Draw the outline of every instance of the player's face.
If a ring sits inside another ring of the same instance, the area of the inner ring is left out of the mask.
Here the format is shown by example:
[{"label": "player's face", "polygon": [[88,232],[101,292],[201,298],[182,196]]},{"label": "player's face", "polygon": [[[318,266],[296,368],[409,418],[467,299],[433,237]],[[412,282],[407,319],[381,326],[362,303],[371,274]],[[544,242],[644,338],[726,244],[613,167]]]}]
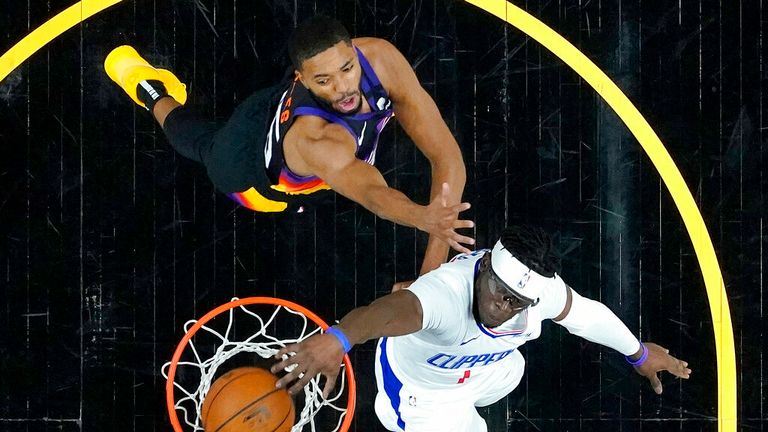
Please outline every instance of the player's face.
[{"label": "player's face", "polygon": [[334,110],[344,114],[353,114],[359,111],[363,102],[360,89],[361,71],[356,52],[353,46],[341,41],[332,47],[304,61],[298,74],[303,84],[317,97],[329,104]]},{"label": "player's face", "polygon": [[531,305],[531,303],[516,296],[503,280],[496,275],[491,266],[490,253],[487,253],[482,259],[479,274],[475,282],[475,297],[474,302],[476,317],[484,326],[491,328],[497,327],[513,317]]}]

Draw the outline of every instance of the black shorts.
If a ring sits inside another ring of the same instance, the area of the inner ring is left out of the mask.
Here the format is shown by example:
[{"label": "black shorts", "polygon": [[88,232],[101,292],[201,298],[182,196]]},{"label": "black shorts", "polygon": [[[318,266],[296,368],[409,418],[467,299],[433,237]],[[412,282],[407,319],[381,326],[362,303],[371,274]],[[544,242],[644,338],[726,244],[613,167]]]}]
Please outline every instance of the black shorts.
[{"label": "black shorts", "polygon": [[330,191],[319,191],[309,195],[291,195],[280,192],[272,188],[272,183],[267,174],[264,151],[269,124],[279,101],[279,96],[285,86],[277,85],[257,91],[240,104],[223,127],[214,123],[203,119],[187,107],[180,107],[172,111],[166,119],[163,128],[172,146],[183,156],[202,163],[215,187],[223,193],[231,195],[247,191],[252,188],[268,200],[287,203],[289,211],[326,198],[330,195]]}]

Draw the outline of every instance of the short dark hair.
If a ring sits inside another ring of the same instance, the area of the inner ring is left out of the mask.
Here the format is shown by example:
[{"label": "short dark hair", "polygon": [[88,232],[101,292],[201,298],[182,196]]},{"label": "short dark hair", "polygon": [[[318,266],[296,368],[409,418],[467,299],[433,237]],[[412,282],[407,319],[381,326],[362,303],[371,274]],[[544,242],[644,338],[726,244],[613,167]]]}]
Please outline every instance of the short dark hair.
[{"label": "short dark hair", "polygon": [[288,41],[288,50],[290,59],[295,69],[299,71],[304,61],[332,47],[342,41],[351,46],[351,38],[346,28],[338,21],[330,17],[323,15],[316,15],[300,24],[293,32]]},{"label": "short dark hair", "polygon": [[560,263],[560,259],[552,240],[548,233],[539,227],[528,225],[508,226],[503,232],[500,240],[505,249],[518,259],[523,264],[545,277],[552,277],[559,269]]}]

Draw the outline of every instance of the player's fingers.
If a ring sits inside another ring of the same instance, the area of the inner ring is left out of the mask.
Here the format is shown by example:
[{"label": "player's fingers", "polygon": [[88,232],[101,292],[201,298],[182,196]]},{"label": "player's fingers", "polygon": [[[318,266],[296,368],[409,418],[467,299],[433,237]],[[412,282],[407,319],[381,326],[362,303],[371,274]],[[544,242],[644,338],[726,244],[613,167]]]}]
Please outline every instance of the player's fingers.
[{"label": "player's fingers", "polygon": [[686,376],[685,377],[685,378],[689,378],[692,371],[688,366],[688,362],[682,361],[682,365],[685,371]]},{"label": "player's fingers", "polygon": [[300,355],[303,347],[303,343],[296,343],[288,345],[278,350],[274,357],[276,358],[280,358],[284,360]]},{"label": "player's fingers", "polygon": [[292,344],[286,346],[282,348],[275,354],[275,358],[280,358],[284,356],[285,355],[289,355],[296,352],[298,344]]},{"label": "player's fingers", "polygon": [[276,388],[285,388],[292,382],[301,376],[300,368],[296,367],[294,370],[288,373],[281,378],[276,382]]},{"label": "player's fingers", "polygon": [[453,238],[452,238],[455,242],[463,244],[474,245],[476,241],[472,238],[467,236],[464,236],[454,232],[453,234]]},{"label": "player's fingers", "polygon": [[[296,360],[295,356],[290,356],[277,363],[271,366],[270,371],[273,373],[277,373],[295,364],[296,364]],[[281,359],[282,356],[278,351],[278,355]]]},{"label": "player's fingers", "polygon": [[653,389],[656,394],[661,394],[663,389],[662,390],[662,386],[661,382],[658,377],[655,373],[653,375],[649,377],[650,383]]},{"label": "player's fingers", "polygon": [[686,379],[690,377],[691,369],[688,368],[688,363],[680,360],[676,360],[674,367],[669,369],[671,373],[678,377]]},{"label": "player's fingers", "polygon": [[467,202],[462,202],[464,203],[457,204],[449,208],[451,212],[456,213],[458,214],[471,208],[471,204]]},{"label": "player's fingers", "polygon": [[292,395],[298,394],[309,382],[313,378],[316,376],[317,372],[315,371],[313,372],[306,372],[302,375],[300,377],[298,381],[288,389],[288,393]]},{"label": "player's fingers", "polygon": [[468,228],[473,228],[475,225],[473,221],[469,220],[460,220],[458,219],[453,222],[453,228],[455,229]]},{"label": "player's fingers", "polygon": [[451,239],[447,239],[449,240],[447,241],[451,248],[455,250],[460,253],[471,253],[471,250],[463,246],[455,241]]},{"label": "player's fingers", "polygon": [[328,398],[332,390],[334,389],[337,377],[339,373],[337,369],[335,372],[326,374],[326,380],[323,391],[323,396],[326,400]]}]

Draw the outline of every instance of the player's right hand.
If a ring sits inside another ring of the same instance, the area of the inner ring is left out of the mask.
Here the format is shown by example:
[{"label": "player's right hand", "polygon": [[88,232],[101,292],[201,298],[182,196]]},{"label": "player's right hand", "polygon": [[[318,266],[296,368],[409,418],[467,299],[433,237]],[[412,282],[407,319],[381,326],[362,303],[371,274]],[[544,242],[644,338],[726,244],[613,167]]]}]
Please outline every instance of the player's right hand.
[{"label": "player's right hand", "polygon": [[295,365],[293,369],[275,383],[277,388],[286,388],[291,382],[296,381],[287,391],[292,395],[298,394],[307,383],[319,374],[323,374],[326,378],[323,393],[324,399],[329,396],[335,385],[344,356],[344,348],[336,337],[330,334],[323,333],[315,335],[299,343],[286,346],[277,352],[275,359],[282,360],[270,367],[271,373],[278,373]]},{"label": "player's right hand", "polygon": [[450,189],[448,183],[443,183],[441,192],[425,209],[421,224],[417,226],[420,230],[424,231],[438,238],[446,243],[455,250],[461,253],[467,253],[472,252],[461,244],[474,245],[476,241],[470,237],[461,235],[455,231],[457,229],[474,227],[474,222],[470,220],[462,220],[458,219],[459,213],[469,209],[471,204],[465,202],[451,206],[447,204],[450,197]]}]

